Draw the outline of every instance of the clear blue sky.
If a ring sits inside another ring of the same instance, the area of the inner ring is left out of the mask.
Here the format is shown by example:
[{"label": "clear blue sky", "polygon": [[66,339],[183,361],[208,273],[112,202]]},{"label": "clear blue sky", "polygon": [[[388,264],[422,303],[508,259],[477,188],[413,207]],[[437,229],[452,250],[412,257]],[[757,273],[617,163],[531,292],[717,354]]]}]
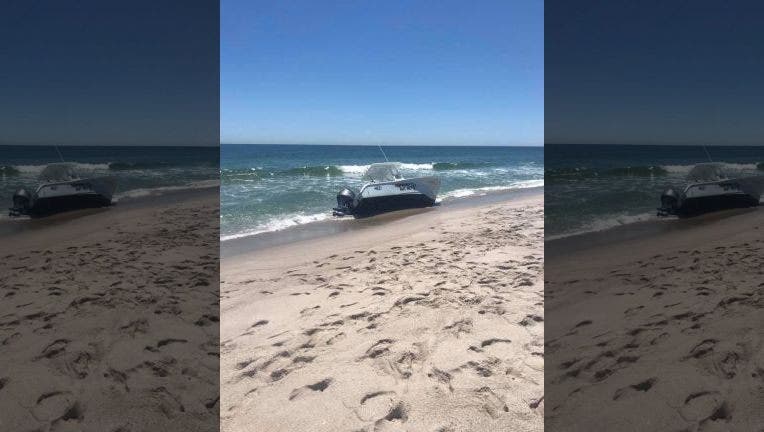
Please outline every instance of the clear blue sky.
[{"label": "clear blue sky", "polygon": [[730,2],[714,0],[671,1],[658,0],[548,0],[546,6],[546,91],[545,114],[547,143],[764,145],[764,115],[762,111],[764,96],[764,5],[760,0],[738,0]]},{"label": "clear blue sky", "polygon": [[64,2],[56,0],[3,0],[0,12],[0,144],[123,145],[217,145],[219,133],[218,104],[219,85],[218,4],[207,0],[141,0],[121,1],[83,0]]},{"label": "clear blue sky", "polygon": [[544,4],[541,0],[449,1],[314,1],[265,1],[221,0],[221,143],[411,144],[476,145],[543,145],[544,117]]}]

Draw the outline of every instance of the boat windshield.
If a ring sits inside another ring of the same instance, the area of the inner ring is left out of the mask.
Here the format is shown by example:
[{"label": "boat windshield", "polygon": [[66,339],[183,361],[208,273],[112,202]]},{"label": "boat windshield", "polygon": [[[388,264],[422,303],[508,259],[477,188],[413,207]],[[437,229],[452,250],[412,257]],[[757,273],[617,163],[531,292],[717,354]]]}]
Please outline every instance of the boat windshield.
[{"label": "boat windshield", "polygon": [[79,178],[78,177],[72,164],[62,163],[58,163],[54,164],[51,164],[45,167],[39,176],[40,181],[67,181]]},{"label": "boat windshield", "polygon": [[363,178],[366,180],[374,182],[381,182],[394,181],[401,178],[401,176],[398,170],[397,164],[393,163],[380,163],[378,164],[373,164],[365,171]]},{"label": "boat windshield", "polygon": [[720,164],[712,163],[706,163],[704,164],[699,164],[692,168],[687,177],[688,181],[699,182],[706,182],[723,180],[727,178]]}]

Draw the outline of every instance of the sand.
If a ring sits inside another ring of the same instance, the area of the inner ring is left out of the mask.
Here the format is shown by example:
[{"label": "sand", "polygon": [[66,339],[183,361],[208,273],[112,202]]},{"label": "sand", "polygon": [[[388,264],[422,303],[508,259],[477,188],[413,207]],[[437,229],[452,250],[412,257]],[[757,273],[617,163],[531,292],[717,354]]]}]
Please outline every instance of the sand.
[{"label": "sand", "polygon": [[[546,378],[546,430],[584,431],[601,430],[636,431],[761,431],[764,420],[764,209],[725,212],[690,220],[668,221],[662,234],[615,242],[566,254],[554,254],[555,242],[547,244],[546,296],[547,300],[546,358],[548,362]],[[576,241],[583,244],[588,241],[585,235]]]},{"label": "sand", "polygon": [[543,196],[539,193],[512,201],[450,211],[438,209],[358,231],[283,245],[227,258],[221,264],[221,429],[225,431],[475,431],[492,430],[541,431],[543,427],[544,322],[543,283]]},{"label": "sand", "polygon": [[104,210],[62,215],[49,220],[17,222],[35,227],[0,238],[0,407],[0,431],[187,431],[216,430],[218,419],[218,223],[218,193],[215,188],[164,204],[160,201],[131,207],[118,205]]}]

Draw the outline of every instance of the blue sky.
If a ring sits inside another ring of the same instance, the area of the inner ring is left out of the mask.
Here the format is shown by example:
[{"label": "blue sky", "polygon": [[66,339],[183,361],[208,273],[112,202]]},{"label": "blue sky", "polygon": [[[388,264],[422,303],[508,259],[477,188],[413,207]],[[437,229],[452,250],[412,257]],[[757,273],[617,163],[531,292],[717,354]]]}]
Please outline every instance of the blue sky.
[{"label": "blue sky", "polygon": [[220,67],[221,143],[386,144],[441,145],[542,145],[544,125],[544,1],[262,1],[222,0],[221,5],[221,62]]},{"label": "blue sky", "polygon": [[547,143],[762,145],[764,134],[762,107],[764,95],[764,41],[762,30],[764,3],[758,0],[739,0],[732,2],[713,0],[674,1],[656,0],[591,0],[585,1],[551,0],[546,3],[546,91],[545,114]]},{"label": "blue sky", "polygon": [[0,144],[151,145],[217,145],[219,136],[218,109],[219,79],[218,4],[205,0],[166,1],[134,0],[127,2],[113,2],[98,0],[79,0],[75,2],[10,0],[3,2],[0,19]]}]

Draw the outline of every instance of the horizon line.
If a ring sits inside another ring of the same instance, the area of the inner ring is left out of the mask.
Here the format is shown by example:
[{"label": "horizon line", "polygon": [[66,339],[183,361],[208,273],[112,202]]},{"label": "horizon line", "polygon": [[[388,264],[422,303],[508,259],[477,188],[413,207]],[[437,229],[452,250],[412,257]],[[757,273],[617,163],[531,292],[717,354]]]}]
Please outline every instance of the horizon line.
[{"label": "horizon line", "polygon": [[726,147],[739,146],[743,147],[758,146],[764,146],[764,143],[729,143],[723,144],[715,143],[717,144],[694,143],[600,143],[584,143],[580,142],[574,143],[561,143],[557,142],[555,143],[545,143],[545,145],[592,145],[627,146],[631,145],[638,146],[696,146],[719,147]]},{"label": "horizon line", "polygon": [[0,146],[46,146],[73,147],[77,146],[82,147],[99,147],[97,146],[106,147],[180,147],[209,148],[219,147],[221,144],[143,144],[127,144],[111,143],[87,144],[79,143],[81,144],[65,143],[12,143],[0,142]]},{"label": "horizon line", "polygon": [[545,144],[460,144],[388,144],[366,143],[261,143],[244,143],[240,142],[230,143],[221,142],[220,145],[286,145],[284,146],[292,145],[309,146],[313,145],[318,146],[364,146],[375,147],[379,146],[388,147],[543,147]]}]

